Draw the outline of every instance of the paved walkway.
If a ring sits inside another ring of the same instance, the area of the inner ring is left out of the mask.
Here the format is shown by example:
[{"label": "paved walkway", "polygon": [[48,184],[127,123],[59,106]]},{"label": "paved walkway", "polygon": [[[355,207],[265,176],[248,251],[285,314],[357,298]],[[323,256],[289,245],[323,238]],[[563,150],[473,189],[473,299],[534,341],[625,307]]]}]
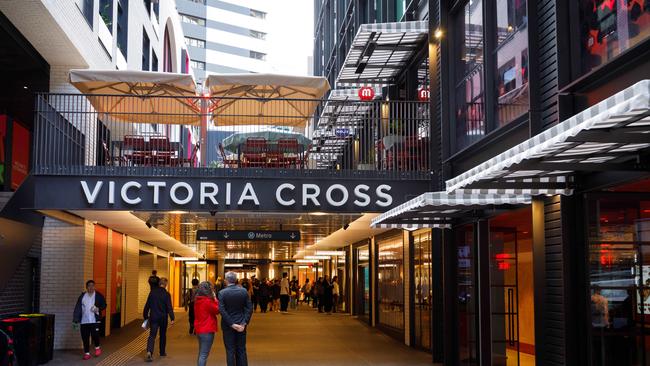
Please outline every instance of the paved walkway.
[{"label": "paved walkway", "polygon": [[[397,341],[347,315],[339,314],[328,316],[306,308],[286,314],[275,313],[255,314],[248,331],[248,353],[250,365],[271,366],[307,365],[311,366],[330,365],[410,365],[433,365],[429,354],[412,349]],[[129,342],[119,342],[113,337],[106,338],[105,355],[91,361],[81,361],[79,353],[57,352],[55,364],[112,366],[123,365],[153,365],[143,361],[144,357],[144,345],[145,335],[138,336],[132,332],[128,332],[133,340]],[[167,350],[168,356],[164,358],[157,357],[158,350],[156,346],[154,365],[195,365],[199,345],[196,338],[187,334],[188,330],[187,318],[182,314],[176,323],[168,332]],[[220,332],[215,339],[208,365],[225,365],[225,356]]]}]

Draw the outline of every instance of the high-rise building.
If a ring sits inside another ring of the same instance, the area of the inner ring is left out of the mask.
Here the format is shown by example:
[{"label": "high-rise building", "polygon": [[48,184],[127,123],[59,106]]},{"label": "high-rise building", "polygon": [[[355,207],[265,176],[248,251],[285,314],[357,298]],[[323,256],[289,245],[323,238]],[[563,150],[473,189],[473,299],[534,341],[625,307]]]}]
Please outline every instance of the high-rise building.
[{"label": "high-rise building", "polygon": [[228,73],[265,72],[269,70],[266,60],[269,50],[267,39],[269,31],[267,15],[270,10],[269,1],[258,0],[178,0],[177,5],[191,61],[197,80],[201,81],[211,73]]}]

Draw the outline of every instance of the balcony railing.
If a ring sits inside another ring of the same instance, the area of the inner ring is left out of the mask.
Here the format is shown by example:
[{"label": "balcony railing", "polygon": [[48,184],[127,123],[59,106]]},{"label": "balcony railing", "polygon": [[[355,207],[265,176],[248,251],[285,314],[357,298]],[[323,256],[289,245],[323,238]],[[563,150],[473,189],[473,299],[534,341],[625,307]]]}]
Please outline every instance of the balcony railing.
[{"label": "balcony railing", "polygon": [[34,143],[33,174],[52,175],[82,174],[87,175],[165,175],[198,176],[324,176],[383,178],[429,179],[429,123],[428,102],[383,101],[359,102],[335,100],[157,97],[42,93],[36,96]]}]

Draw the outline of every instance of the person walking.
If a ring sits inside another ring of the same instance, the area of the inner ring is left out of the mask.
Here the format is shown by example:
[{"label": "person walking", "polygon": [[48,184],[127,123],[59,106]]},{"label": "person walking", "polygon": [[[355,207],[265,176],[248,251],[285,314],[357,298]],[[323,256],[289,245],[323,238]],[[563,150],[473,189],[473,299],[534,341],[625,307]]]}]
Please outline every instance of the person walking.
[{"label": "person walking", "polygon": [[332,280],[332,293],[333,297],[332,306],[332,310],[335,314],[337,312],[338,304],[339,303],[340,289],[338,282],[338,276],[334,276]]},{"label": "person walking", "polygon": [[308,306],[310,305],[311,291],[312,287],[309,278],[307,278],[302,288],[303,298],[303,303],[306,302]]},{"label": "person walking", "polygon": [[89,347],[89,338],[91,338],[95,348],[94,356],[99,357],[102,353],[100,346],[99,333],[99,329],[101,322],[101,313],[107,306],[104,296],[95,289],[95,282],[89,279],[86,283],[86,291],[79,296],[74,309],[73,316],[73,325],[76,329],[80,324],[80,332],[83,344],[84,355],[82,360],[87,360],[91,358]]},{"label": "person walking", "polygon": [[260,282],[256,277],[254,274],[251,278],[252,286],[252,294],[251,299],[253,306],[253,312],[256,312],[258,307],[259,299]]},{"label": "person walking", "polygon": [[145,360],[149,362],[153,361],[153,354],[156,335],[160,330],[159,345],[159,350],[161,358],[166,356],[166,334],[168,323],[167,318],[171,318],[171,324],[173,324],[175,319],[170,295],[164,288],[160,287],[160,281],[152,280],[152,288],[148,296],[143,312],[143,318],[147,321],[150,332],[147,343],[147,352]]},{"label": "person walking", "polygon": [[268,308],[269,301],[271,292],[271,289],[266,278],[264,278],[259,285],[259,301],[260,309],[261,313],[266,313]]},{"label": "person walking", "polygon": [[193,327],[195,330],[199,344],[199,349],[197,366],[205,366],[214,340],[215,334],[218,330],[217,317],[219,313],[219,303],[210,283],[206,281],[202,281],[197,287],[195,300],[193,301],[194,313],[195,317]]},{"label": "person walking", "polygon": [[191,335],[195,333],[194,327],[195,315],[195,310],[194,303],[198,288],[199,282],[198,278],[194,278],[191,283],[193,287],[187,290],[184,298],[185,308],[188,312],[189,328],[189,334]]},{"label": "person walking", "polygon": [[223,333],[223,339],[226,350],[226,360],[228,366],[248,366],[246,350],[246,330],[252,316],[252,303],[247,293],[243,288],[236,286],[237,278],[235,272],[226,272],[225,277],[226,287],[218,295]]},{"label": "person walking", "polygon": [[281,288],[280,281],[279,279],[275,279],[272,286],[272,294],[273,302],[272,311],[280,312],[280,306]]},{"label": "person walking", "polygon": [[[150,289],[153,289],[154,287],[153,283],[160,283],[160,279],[157,275],[157,270],[152,270],[151,275],[148,279],[148,284],[150,285]],[[158,286],[157,284],[156,286]]]},{"label": "person walking", "polygon": [[329,315],[331,315],[333,298],[333,287],[329,280],[329,276],[325,275],[322,284],[322,296],[321,294],[322,309]]},{"label": "person walking", "polygon": [[291,297],[290,302],[290,307],[295,310],[297,309],[300,293],[300,287],[298,281],[294,275],[293,277],[289,284],[290,286]]},{"label": "person walking", "polygon": [[280,283],[280,310],[283,314],[288,312],[288,306],[290,298],[291,293],[290,286],[288,278],[288,275],[285,271],[282,275],[282,279]]},{"label": "person walking", "polygon": [[323,286],[324,282],[323,278],[319,278],[315,285],[314,292],[316,306],[315,306],[318,310],[319,313],[323,313],[324,302],[323,295]]}]

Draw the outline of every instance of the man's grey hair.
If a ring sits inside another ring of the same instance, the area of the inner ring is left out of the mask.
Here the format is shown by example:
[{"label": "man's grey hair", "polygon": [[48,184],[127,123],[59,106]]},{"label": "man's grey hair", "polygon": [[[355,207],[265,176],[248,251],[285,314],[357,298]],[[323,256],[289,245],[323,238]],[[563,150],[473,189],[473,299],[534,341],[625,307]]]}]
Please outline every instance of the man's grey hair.
[{"label": "man's grey hair", "polygon": [[225,279],[228,284],[233,284],[237,283],[237,274],[234,272],[230,271],[225,274]]},{"label": "man's grey hair", "polygon": [[198,285],[197,294],[198,296],[202,296],[211,297],[213,292],[211,284],[207,281],[203,281]]}]

